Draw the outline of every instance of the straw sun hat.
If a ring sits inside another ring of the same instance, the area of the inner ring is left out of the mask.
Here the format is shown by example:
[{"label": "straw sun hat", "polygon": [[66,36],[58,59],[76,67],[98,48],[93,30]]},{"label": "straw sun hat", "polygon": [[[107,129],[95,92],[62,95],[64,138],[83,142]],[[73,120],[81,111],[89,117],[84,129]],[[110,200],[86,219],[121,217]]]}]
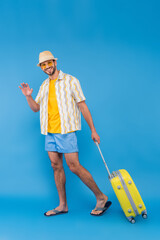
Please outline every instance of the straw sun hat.
[{"label": "straw sun hat", "polygon": [[41,63],[49,60],[57,60],[57,57],[56,59],[50,51],[44,51],[40,53],[39,56],[39,64],[38,62],[37,66],[40,66]]}]

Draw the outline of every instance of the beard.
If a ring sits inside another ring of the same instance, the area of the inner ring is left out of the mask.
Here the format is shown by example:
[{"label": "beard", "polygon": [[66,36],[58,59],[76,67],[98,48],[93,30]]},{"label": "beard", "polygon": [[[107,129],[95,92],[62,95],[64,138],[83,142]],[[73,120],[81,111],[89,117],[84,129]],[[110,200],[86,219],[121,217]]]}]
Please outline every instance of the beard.
[{"label": "beard", "polygon": [[[56,66],[55,65],[53,66],[48,68],[44,70],[45,73],[50,76],[54,74],[56,70]],[[47,70],[51,69],[52,69],[52,71],[48,73],[49,72]]]}]

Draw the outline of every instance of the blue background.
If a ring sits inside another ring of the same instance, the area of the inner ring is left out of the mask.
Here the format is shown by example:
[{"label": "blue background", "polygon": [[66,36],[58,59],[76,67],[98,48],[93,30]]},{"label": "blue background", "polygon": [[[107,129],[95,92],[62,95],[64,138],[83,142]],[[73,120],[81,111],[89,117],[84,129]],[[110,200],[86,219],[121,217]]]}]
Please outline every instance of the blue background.
[{"label": "blue background", "polygon": [[[160,5],[158,0],[136,0],[132,1],[122,0],[105,1],[101,0],[67,0],[29,0],[19,1],[6,0],[0,2],[1,64],[1,90],[0,99],[1,105],[0,184],[0,240],[24,239],[95,239],[99,238],[140,239],[158,239],[159,232],[159,209],[160,193],[159,189],[160,155],[160,110],[159,106],[160,78],[160,15]],[[136,225],[129,224],[125,218],[108,180],[107,173],[97,148],[91,138],[91,131],[82,116],[82,131],[77,133],[80,152],[79,155],[81,164],[89,170],[100,188],[113,202],[112,208],[102,217],[96,218],[89,215],[96,202],[95,198],[88,188],[74,175],[70,172],[64,160],[64,165],[67,181],[66,185],[69,209],[69,214],[48,218],[43,217],[43,212],[58,206],[58,197],[53,177],[53,173],[48,156],[44,149],[44,136],[40,134],[39,113],[33,113],[30,109],[25,98],[18,87],[22,82],[26,82],[34,89],[33,98],[37,94],[39,87],[46,76],[37,66],[39,51],[50,50],[58,59],[58,69],[75,76],[79,79],[98,134],[101,139],[100,147],[109,166],[111,171],[123,168],[127,169],[133,178],[139,190],[146,205],[149,216],[147,221],[138,216]]]}]

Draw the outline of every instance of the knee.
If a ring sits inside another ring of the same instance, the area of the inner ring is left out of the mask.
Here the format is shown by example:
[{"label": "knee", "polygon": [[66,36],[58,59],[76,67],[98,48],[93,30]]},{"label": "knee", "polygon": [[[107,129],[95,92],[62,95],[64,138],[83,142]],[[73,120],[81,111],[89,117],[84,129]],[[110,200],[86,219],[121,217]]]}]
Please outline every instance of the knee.
[{"label": "knee", "polygon": [[58,170],[62,170],[63,168],[62,164],[55,162],[51,162],[51,165],[54,171]]},{"label": "knee", "polygon": [[80,168],[80,164],[70,163],[68,164],[69,168],[73,173],[78,174]]}]

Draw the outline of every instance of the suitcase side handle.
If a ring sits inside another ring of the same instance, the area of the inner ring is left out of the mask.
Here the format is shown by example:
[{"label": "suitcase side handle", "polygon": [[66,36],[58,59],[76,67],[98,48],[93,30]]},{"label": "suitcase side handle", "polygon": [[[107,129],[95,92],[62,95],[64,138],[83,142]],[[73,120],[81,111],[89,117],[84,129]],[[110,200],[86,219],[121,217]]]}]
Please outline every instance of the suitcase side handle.
[{"label": "suitcase side handle", "polygon": [[95,141],[95,145],[96,144],[98,148],[103,161],[108,173],[109,177],[110,178],[111,178],[111,174],[107,165],[102,154],[101,150],[97,141]]}]

